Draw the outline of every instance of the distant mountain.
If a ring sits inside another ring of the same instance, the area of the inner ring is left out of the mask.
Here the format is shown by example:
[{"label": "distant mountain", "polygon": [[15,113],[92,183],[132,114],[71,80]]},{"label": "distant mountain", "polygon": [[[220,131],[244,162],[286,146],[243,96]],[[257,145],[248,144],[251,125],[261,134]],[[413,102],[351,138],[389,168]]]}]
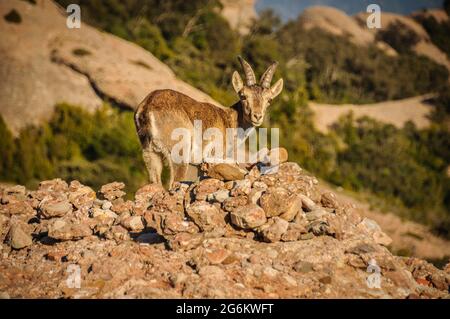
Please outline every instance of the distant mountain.
[{"label": "distant mountain", "polygon": [[407,0],[380,0],[376,1],[370,0],[257,0],[256,8],[258,12],[265,9],[270,8],[274,9],[281,16],[283,20],[295,19],[302,11],[311,6],[320,5],[332,6],[352,15],[362,11],[366,11],[367,6],[372,3],[376,3],[381,6],[382,10],[395,13],[406,14],[425,8],[433,8],[442,7],[443,0],[417,0],[413,1]]},{"label": "distant mountain", "polygon": [[[382,14],[381,19],[382,29],[375,29],[369,30],[365,25],[368,13],[362,12],[354,16],[349,16],[343,11],[327,6],[314,6],[304,10],[296,21],[301,24],[303,28],[308,29],[318,28],[337,36],[341,36],[346,37],[355,44],[365,46],[374,43],[387,54],[392,55],[396,55],[396,51],[386,43],[377,39],[377,33],[387,30],[395,24],[400,24],[403,28],[417,37],[417,42],[410,48],[419,55],[423,55],[444,66],[450,71],[450,61],[445,53],[432,43],[429,36],[424,28],[417,22],[412,17],[388,12]],[[447,14],[442,10],[435,10],[431,12],[440,19],[448,19]]]}]

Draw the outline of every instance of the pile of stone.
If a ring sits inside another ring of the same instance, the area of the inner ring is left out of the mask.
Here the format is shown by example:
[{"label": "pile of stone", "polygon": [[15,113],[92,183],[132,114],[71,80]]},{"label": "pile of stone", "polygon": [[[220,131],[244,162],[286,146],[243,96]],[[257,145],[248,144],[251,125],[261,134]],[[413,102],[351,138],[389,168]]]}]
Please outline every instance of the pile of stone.
[{"label": "pile of stone", "polygon": [[[178,183],[168,192],[161,185],[152,184],[144,186],[136,192],[134,201],[125,200],[124,184],[116,182],[102,186],[98,194],[91,188],[74,181],[69,184],[59,179],[41,182],[37,191],[27,191],[22,185],[4,189],[1,198],[2,234],[13,249],[20,249],[31,245],[33,240],[56,241],[76,240],[93,235],[106,239],[131,240],[140,234],[155,231],[166,239],[172,249],[190,249],[201,243],[204,238],[231,237],[242,237],[267,242],[306,240],[323,235],[341,238],[352,224],[343,225],[341,216],[345,215],[345,211],[339,208],[333,193],[320,194],[315,190],[316,178],[303,174],[298,164],[286,163],[278,167],[278,172],[262,175],[258,166],[254,166],[241,180],[227,180],[227,171],[235,178],[236,174],[232,166],[221,170],[222,180],[207,176],[194,183]],[[375,238],[389,245],[387,236],[374,226],[367,222],[367,229],[373,229]]]},{"label": "pile of stone", "polygon": [[339,216],[343,211],[339,210],[334,195],[330,193],[318,194],[315,188],[317,180],[313,177],[303,174],[300,167],[293,163],[286,163],[281,165],[276,173],[262,174],[259,166],[254,166],[241,180],[231,180],[226,173],[227,169],[232,177],[237,176],[234,168],[221,169],[220,179],[208,177],[190,185],[180,183],[168,193],[156,191],[149,209],[144,216],[147,223],[168,240],[172,249],[191,249],[200,243],[205,238],[228,237],[240,237],[267,242],[308,240],[315,236],[327,235],[339,238],[344,234]]},{"label": "pile of stone", "polygon": [[[108,280],[110,287],[102,292],[101,296],[122,296],[131,277],[142,286],[134,296],[151,296],[226,297],[227,291],[234,296],[251,297],[325,297],[329,296],[402,297],[447,297],[450,280],[450,268],[444,271],[418,259],[404,259],[392,255],[387,248],[391,241],[375,221],[362,217],[351,207],[340,204],[333,193],[320,191],[317,179],[304,171],[296,164],[286,162],[270,169],[258,164],[247,170],[233,165],[203,166],[204,176],[192,183],[176,183],[169,191],[156,184],[145,185],[136,192],[133,200],[127,199],[123,183],[115,182],[102,186],[98,192],[76,181],[68,183],[59,179],[41,182],[37,190],[29,191],[22,186],[0,187],[0,235],[2,260],[0,264],[6,271],[0,277],[0,291],[6,283],[7,274],[27,273],[31,276],[63,276],[62,268],[67,260],[83,266],[84,280],[95,286],[98,281]],[[27,283],[16,284],[15,280],[9,279],[10,290],[18,295],[41,296],[43,288],[48,296],[58,297],[68,293],[64,288],[54,290],[50,284],[56,277],[40,280],[42,289],[31,294],[25,288]],[[384,290],[375,291],[366,287],[364,275],[375,259],[383,278]],[[217,277],[229,278],[223,281],[224,289],[218,289],[215,284]],[[236,275],[247,284],[245,289],[235,285]],[[91,296],[93,287],[88,286],[80,296]],[[142,245],[149,245],[151,252],[141,249]],[[358,289],[349,290],[349,284],[358,285]],[[32,263],[37,269],[26,267],[27,263]],[[159,288],[147,289],[152,283]]]},{"label": "pile of stone", "polygon": [[178,183],[168,191],[158,184],[147,184],[136,192],[134,201],[125,199],[124,184],[116,182],[102,186],[98,194],[91,188],[73,180],[70,184],[58,179],[41,182],[37,191],[28,191],[22,186],[4,188],[1,196],[0,217],[2,238],[14,249],[20,249],[32,245],[34,241],[58,241],[77,240],[91,235],[118,241],[131,240],[145,234],[155,232],[165,238],[172,249],[191,249],[199,245],[205,238],[236,237],[268,242],[309,240],[315,236],[331,236],[337,239],[360,232],[372,236],[377,243],[389,246],[390,240],[373,221],[349,214],[344,208],[340,208],[333,193],[319,193],[316,187],[317,179],[304,173],[296,163],[285,163],[277,167],[277,171],[261,175],[261,167],[256,165],[239,180],[232,180],[243,170],[230,165],[219,167],[214,173],[210,168],[206,173],[220,178],[213,178],[207,175],[195,183]]}]

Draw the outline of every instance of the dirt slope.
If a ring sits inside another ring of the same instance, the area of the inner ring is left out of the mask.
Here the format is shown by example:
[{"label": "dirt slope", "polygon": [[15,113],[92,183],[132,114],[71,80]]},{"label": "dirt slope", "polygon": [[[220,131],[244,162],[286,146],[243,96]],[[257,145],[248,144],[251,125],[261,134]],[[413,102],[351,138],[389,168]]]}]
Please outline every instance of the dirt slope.
[{"label": "dirt slope", "polygon": [[[170,88],[183,92],[198,100],[216,103],[209,96],[178,79],[170,69],[151,54],[138,46],[109,34],[101,32],[85,24],[79,29],[68,29],[63,11],[49,0],[38,0],[36,6],[21,0],[1,0],[0,5],[0,33],[2,37],[0,44],[0,92],[0,113],[15,134],[27,124],[37,124],[49,118],[56,103],[65,102],[82,106],[89,110],[93,110],[101,105],[101,98],[107,98],[124,107],[132,109],[149,93],[155,89]],[[10,23],[3,17],[15,9],[21,18],[21,23]]]},{"label": "dirt slope", "polygon": [[394,101],[389,101],[365,105],[356,105],[348,104],[340,105],[322,104],[311,102],[310,106],[314,112],[314,121],[316,128],[323,132],[327,132],[330,125],[336,122],[343,115],[353,112],[356,119],[364,116],[368,116],[382,122],[392,124],[400,128],[408,121],[412,121],[419,128],[427,127],[430,122],[428,116],[433,108],[426,102],[432,95],[425,95]]},{"label": "dirt slope", "polygon": [[358,23],[344,12],[336,8],[324,6],[314,6],[308,8],[303,11],[299,18],[300,24],[306,29],[319,28],[339,36],[348,36],[354,43],[362,45],[367,45],[374,42],[374,34],[366,29],[360,27]]}]

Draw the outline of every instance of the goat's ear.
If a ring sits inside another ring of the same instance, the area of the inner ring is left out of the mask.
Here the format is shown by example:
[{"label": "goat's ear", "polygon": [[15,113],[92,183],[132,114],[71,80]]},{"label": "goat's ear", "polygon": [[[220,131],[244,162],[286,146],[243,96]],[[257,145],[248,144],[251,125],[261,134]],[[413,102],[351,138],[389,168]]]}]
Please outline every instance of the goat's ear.
[{"label": "goat's ear", "polygon": [[242,79],[237,71],[234,71],[233,75],[232,76],[232,83],[233,87],[237,94],[238,93],[242,90],[242,89],[244,85]]},{"label": "goat's ear", "polygon": [[279,79],[270,89],[272,99],[278,96],[281,92],[283,88],[283,79]]}]

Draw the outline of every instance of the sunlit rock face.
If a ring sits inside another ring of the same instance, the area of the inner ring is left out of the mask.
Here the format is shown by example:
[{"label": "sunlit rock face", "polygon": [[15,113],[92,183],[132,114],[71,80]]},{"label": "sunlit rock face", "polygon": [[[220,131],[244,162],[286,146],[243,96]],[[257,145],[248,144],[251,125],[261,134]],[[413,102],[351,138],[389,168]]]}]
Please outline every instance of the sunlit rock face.
[{"label": "sunlit rock face", "polygon": [[[82,22],[81,29],[68,29],[65,9],[50,1],[36,1],[36,4],[18,0],[1,0],[0,5],[0,62],[0,94],[1,100],[0,113],[8,126],[15,135],[23,128],[30,124],[37,125],[51,118],[55,105],[63,102],[79,106],[89,111],[94,111],[102,105],[104,99],[114,102],[124,108],[133,109],[153,90],[167,88],[179,91],[199,101],[217,104],[211,97],[177,78],[172,70],[149,52],[135,44],[98,30]],[[17,20],[3,18],[9,14]]]},{"label": "sunlit rock face", "polygon": [[257,17],[255,6],[256,0],[221,0],[223,8],[221,13],[229,23],[232,28],[236,30],[241,34],[247,34],[253,19]]}]

